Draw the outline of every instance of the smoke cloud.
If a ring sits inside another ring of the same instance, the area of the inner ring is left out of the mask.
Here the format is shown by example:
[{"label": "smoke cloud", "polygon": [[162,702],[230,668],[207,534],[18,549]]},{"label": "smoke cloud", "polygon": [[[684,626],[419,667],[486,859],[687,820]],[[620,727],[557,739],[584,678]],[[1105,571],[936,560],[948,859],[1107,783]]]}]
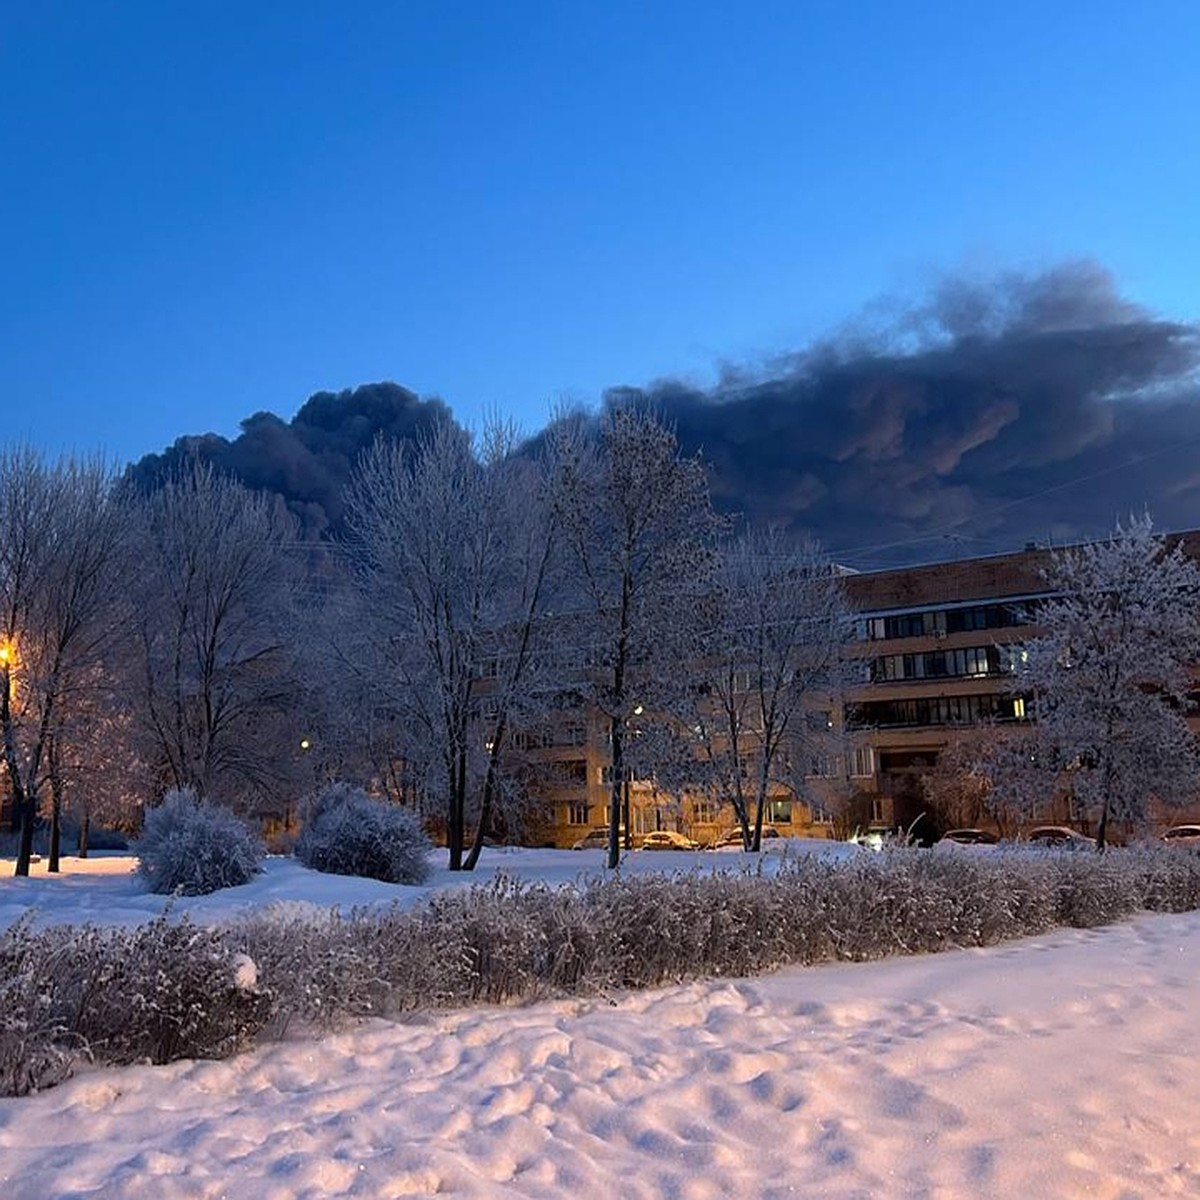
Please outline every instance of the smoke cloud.
[{"label": "smoke cloud", "polygon": [[950,279],[926,301],[871,324],[864,323],[756,372],[731,374],[709,390],[665,380],[645,389],[613,389],[605,402],[646,404],[674,423],[684,448],[705,455],[718,504],[755,522],[770,521],[815,534],[848,565],[870,567],[1011,550],[1029,541],[1057,542],[1104,534],[1117,519],[1149,508],[1160,529],[1200,526],[1200,327],[1159,318],[1118,295],[1110,275],[1095,263],[1070,263],[1038,275],[1011,274],[985,282]]},{"label": "smoke cloud", "polygon": [[342,492],[358,457],[379,436],[412,441],[440,421],[453,421],[449,408],[439,399],[423,399],[397,384],[384,382],[335,393],[319,392],[310,397],[289,424],[270,412],[260,412],[241,422],[242,432],[233,442],[214,434],[181,437],[161,454],[147,455],[128,469],[127,480],[147,489],[189,461],[200,460],[254,488],[280,495],[300,521],[303,535],[311,538],[339,532],[343,513]]},{"label": "smoke cloud", "polygon": [[[1105,533],[1117,519],[1148,508],[1162,530],[1200,527],[1200,326],[1162,319],[1119,295],[1110,274],[1094,262],[1075,262],[1038,274],[1013,273],[989,280],[950,278],[914,305],[882,307],[825,340],[755,368],[727,369],[716,385],[705,389],[674,380],[609,390],[604,403],[648,405],[675,424],[684,449],[705,456],[717,505],[749,522],[772,522],[816,535],[842,562],[864,568],[1012,550],[1029,541],[1057,543]],[[182,459],[196,454],[256,487],[281,494],[312,536],[336,532],[341,518],[340,493],[357,456],[380,433],[410,439],[436,420],[451,419],[447,406],[388,382],[311,397],[290,423],[264,412],[245,420],[239,438],[187,437],[129,469],[135,479],[148,484]]]}]

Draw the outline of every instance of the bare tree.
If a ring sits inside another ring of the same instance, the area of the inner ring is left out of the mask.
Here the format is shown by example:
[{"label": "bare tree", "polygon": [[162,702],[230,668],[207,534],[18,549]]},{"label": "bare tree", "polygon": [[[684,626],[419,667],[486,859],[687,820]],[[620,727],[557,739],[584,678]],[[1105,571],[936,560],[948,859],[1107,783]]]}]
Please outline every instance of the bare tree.
[{"label": "bare tree", "polygon": [[196,463],[142,500],[136,533],[141,559],[136,611],[136,710],[146,742],[145,757],[156,765],[162,788],[187,788],[242,808],[278,808],[282,792],[294,787],[303,724],[295,599],[300,566],[295,547],[295,524],[277,500],[258,494]]},{"label": "bare tree", "polygon": [[594,433],[582,420],[562,420],[549,431],[556,476],[556,503],[574,572],[573,594],[566,600],[573,613],[573,637],[562,647],[572,655],[581,698],[599,710],[607,720],[612,751],[608,867],[619,862],[620,811],[626,768],[626,729],[638,709],[650,712],[668,709],[670,698],[685,680],[687,664],[699,650],[703,606],[717,566],[716,541],[725,524],[714,513],[701,460],[681,457],[674,432],[646,412],[614,406],[603,414]]},{"label": "bare tree", "polygon": [[994,820],[1002,837],[1016,834],[1018,811],[1008,800],[1004,790],[996,792],[992,778],[1001,772],[1011,779],[1022,767],[1022,739],[997,725],[984,725],[960,734],[939,752],[936,763],[919,778],[928,815],[934,829],[940,833],[952,828],[971,827]]},{"label": "bare tree", "polygon": [[[441,795],[446,816],[450,869],[473,869],[504,787],[503,768],[515,717],[536,689],[534,679],[539,663],[539,630],[548,597],[557,518],[550,502],[542,463],[516,455],[517,439],[512,425],[489,423],[478,442],[447,422],[411,445],[381,442],[363,457],[348,493],[347,517],[366,602],[366,630],[372,661],[385,667],[372,682],[385,711],[403,718],[407,737],[398,752],[421,776],[424,789]],[[468,852],[468,818],[475,814],[475,837]],[[437,763],[437,771],[419,769]]]},{"label": "bare tree", "polygon": [[153,777],[146,763],[139,758],[133,710],[128,701],[127,674],[113,668],[123,654],[124,638],[118,638],[107,652],[104,668],[90,670],[64,699],[50,749],[47,776],[51,791],[51,828],[49,870],[56,870],[56,830],[69,819],[74,823],[78,835],[77,852],[80,857],[87,857],[94,822],[129,831],[137,828],[146,796],[152,791]]},{"label": "bare tree", "polygon": [[[1032,698],[1036,723],[1023,756],[1042,777],[1044,790],[1067,785],[1079,810],[1096,821],[1096,847],[1103,849],[1110,820],[1144,825],[1152,799],[1169,806],[1190,801],[1200,787],[1200,752],[1185,717],[1191,667],[1200,659],[1200,568],[1177,544],[1155,534],[1149,516],[1118,525],[1109,539],[1056,553],[1047,577],[1054,596],[1036,612],[1042,635],[1024,644],[1013,689]],[[1000,794],[1013,789],[1000,777]]]},{"label": "bare tree", "polygon": [[41,786],[52,763],[54,742],[73,689],[82,686],[99,665],[120,628],[123,519],[115,499],[111,469],[100,459],[46,461],[28,447],[0,452],[0,728],[8,782],[22,831],[15,874],[28,875]]},{"label": "bare tree", "polygon": [[714,619],[702,660],[697,663],[689,722],[712,793],[731,804],[747,850],[759,850],[765,814],[773,788],[783,788],[803,800],[810,777],[835,778],[844,773],[835,769],[846,749],[837,715],[856,666],[845,653],[853,635],[852,611],[842,578],[816,541],[793,539],[776,528],[746,532],[725,549],[714,599]]}]

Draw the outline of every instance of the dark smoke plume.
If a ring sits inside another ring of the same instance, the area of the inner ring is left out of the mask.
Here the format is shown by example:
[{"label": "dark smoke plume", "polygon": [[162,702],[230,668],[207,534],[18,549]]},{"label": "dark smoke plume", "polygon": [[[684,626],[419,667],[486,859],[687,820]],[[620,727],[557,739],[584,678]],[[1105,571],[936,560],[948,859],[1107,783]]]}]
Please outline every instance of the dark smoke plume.
[{"label": "dark smoke plume", "polygon": [[[955,278],[938,287],[928,300],[849,327],[838,335],[754,370],[730,370],[710,389],[673,381],[609,391],[605,402],[648,404],[675,424],[685,450],[702,452],[708,462],[715,500],[725,511],[814,533],[849,566],[868,567],[1006,551],[1030,541],[1055,543],[1103,534],[1118,519],[1149,508],[1159,529],[1200,528],[1200,326],[1162,319],[1119,296],[1107,271],[1084,261],[1034,275],[1012,274],[984,282]],[[340,493],[357,456],[379,432],[407,439],[450,413],[443,403],[386,383],[312,396],[290,423],[266,412],[247,419],[239,438],[189,437],[129,469],[144,486],[182,459],[197,454],[254,486],[281,494],[312,536],[337,531],[341,516]]]},{"label": "dark smoke plume", "polygon": [[366,385],[337,393],[321,392],[312,395],[289,423],[268,412],[259,412],[241,422],[242,432],[233,442],[214,434],[182,437],[163,453],[146,456],[128,470],[127,479],[136,486],[148,488],[185,463],[198,458],[251,487],[280,495],[299,520],[305,537],[316,537],[338,532],[342,516],[342,491],[360,454],[379,435],[411,441],[440,421],[453,420],[449,409],[440,399],[420,399],[416,394],[391,382]]},{"label": "dark smoke plume", "polygon": [[1200,526],[1200,327],[1160,319],[1119,297],[1107,272],[1092,263],[1072,263],[1037,276],[1011,275],[983,284],[956,279],[939,288],[929,301],[870,329],[858,328],[776,362],[754,376],[730,373],[715,388],[698,390],[670,380],[642,389],[613,389],[605,402],[647,404],[674,423],[685,449],[701,451],[709,463],[714,496],[722,507],[756,522],[770,521],[813,532],[847,564],[866,567],[1013,550],[1028,541],[1058,542],[1103,534],[1120,518],[1148,508],[1162,530]]}]

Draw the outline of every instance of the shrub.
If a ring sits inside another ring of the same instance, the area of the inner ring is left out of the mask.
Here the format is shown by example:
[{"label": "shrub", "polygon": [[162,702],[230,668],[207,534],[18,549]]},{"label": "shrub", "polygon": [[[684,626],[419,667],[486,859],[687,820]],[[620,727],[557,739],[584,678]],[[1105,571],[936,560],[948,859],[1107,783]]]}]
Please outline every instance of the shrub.
[{"label": "shrub", "polygon": [[164,915],[138,928],[52,927],[34,932],[26,920],[0,934],[0,1095],[23,1095],[69,1078],[79,1060],[116,1065],[145,1061],[163,1063],[186,1057],[224,1058],[247,1045],[269,1020],[274,1000],[269,992],[258,985],[254,964],[218,933]]},{"label": "shrub", "polygon": [[202,895],[227,887],[244,884],[260,872],[264,849],[260,841],[243,822],[227,810],[199,800],[190,788],[169,791],[161,805],[146,812],[142,835],[132,847],[139,858],[138,873],[153,893],[165,894]]},{"label": "shrub", "polygon": [[[870,960],[888,955],[994,943],[1063,925],[1088,928],[1144,910],[1176,912],[1200,907],[1200,855],[1153,846],[1099,854],[960,854],[901,848],[835,865],[806,859],[785,860],[777,873],[612,877],[575,888],[528,884],[502,877],[487,885],[436,893],[422,908],[329,912],[302,903],[278,905],[220,930],[204,930],[166,916],[134,930],[58,927],[34,932],[26,919],[0,935],[0,1094],[21,1094],[66,1079],[78,1059],[110,1064],[228,1055],[266,1029],[278,1035],[294,1020],[330,1027],[348,1019],[485,1003],[520,1003],[550,996],[607,994],[614,988],[647,987],[704,977],[749,975],[788,964]],[[352,802],[325,805],[349,821],[364,796],[339,788]]]},{"label": "shrub", "polygon": [[326,873],[366,877],[397,884],[419,884],[428,877],[429,867],[427,856],[432,847],[415,814],[396,805],[369,797],[360,789],[346,783],[336,783],[325,788],[310,804],[307,820],[295,847],[295,856],[308,867]]}]

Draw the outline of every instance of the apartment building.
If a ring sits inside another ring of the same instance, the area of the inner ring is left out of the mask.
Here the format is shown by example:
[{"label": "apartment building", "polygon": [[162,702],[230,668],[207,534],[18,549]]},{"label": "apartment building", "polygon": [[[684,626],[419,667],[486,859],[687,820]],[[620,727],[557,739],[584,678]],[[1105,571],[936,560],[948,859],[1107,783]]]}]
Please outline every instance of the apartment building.
[{"label": "apartment building", "polygon": [[[861,681],[850,691],[843,711],[816,712],[830,726],[829,754],[810,754],[799,786],[773,789],[766,818],[786,836],[831,836],[832,814],[852,804],[855,823],[889,828],[910,825],[924,808],[920,779],[952,739],[979,722],[1018,722],[1026,718],[1021,700],[1006,694],[1014,647],[1029,634],[1030,607],[1047,592],[1041,575],[1049,560],[1049,551],[1032,547],[1015,554],[848,575],[845,583],[857,617],[853,656],[862,662]],[[544,789],[547,841],[566,846],[607,822],[611,775],[604,723],[580,713],[548,727],[537,756],[549,764]],[[731,810],[706,797],[660,795],[651,780],[630,780],[627,786],[632,840],[653,829],[674,828],[701,842],[711,841],[735,823]]]},{"label": "apartment building", "polygon": [[[864,679],[849,698],[845,720],[859,759],[870,756],[871,778],[861,780],[884,823],[908,827],[920,814],[925,800],[919,781],[946,748],[985,722],[1002,734],[1031,718],[1021,697],[1010,694],[1008,680],[1019,661],[1021,643],[1037,632],[1036,605],[1050,594],[1044,577],[1053,551],[1030,544],[1021,552],[854,575],[846,583],[859,616],[854,654],[864,662]],[[1200,530],[1173,535],[1189,556],[1200,560]],[[1040,818],[1062,820],[1068,814],[1054,811],[1051,797]],[[1200,732],[1200,706],[1190,723]]]},{"label": "apartment building", "polygon": [[[860,680],[850,691],[843,711],[830,713],[831,753],[809,758],[801,787],[774,789],[767,819],[788,836],[828,836],[833,830],[832,813],[851,803],[857,823],[906,828],[921,815],[926,803],[920,780],[949,746],[981,725],[1014,730],[1031,717],[1022,698],[1009,692],[1008,681],[1020,655],[1021,643],[1036,632],[1036,607],[1049,593],[1044,576],[1053,551],[1034,545],[1014,553],[848,575],[845,583],[857,617],[853,654],[862,664]],[[576,728],[580,744],[571,750],[560,790],[547,794],[547,840],[564,846],[606,822],[610,772],[604,725],[585,721]],[[651,780],[631,780],[628,787],[631,831],[635,838],[655,828],[677,829],[704,843],[733,826],[732,812],[703,797],[672,798],[659,793]],[[1200,530],[1177,535],[1186,552],[1200,560]],[[1063,816],[1048,810],[1044,818]]]},{"label": "apartment building", "polygon": [[1043,576],[1051,551],[1031,546],[1017,553],[860,574],[849,577],[846,585],[858,615],[854,654],[863,664],[862,680],[849,697],[844,719],[861,765],[860,788],[871,800],[880,823],[908,827],[921,813],[924,803],[920,780],[945,748],[965,730],[985,722],[1003,726],[1028,720],[1023,699],[1009,694],[1007,686],[1021,642],[1034,630],[1030,622],[1038,600],[1048,595]]}]

